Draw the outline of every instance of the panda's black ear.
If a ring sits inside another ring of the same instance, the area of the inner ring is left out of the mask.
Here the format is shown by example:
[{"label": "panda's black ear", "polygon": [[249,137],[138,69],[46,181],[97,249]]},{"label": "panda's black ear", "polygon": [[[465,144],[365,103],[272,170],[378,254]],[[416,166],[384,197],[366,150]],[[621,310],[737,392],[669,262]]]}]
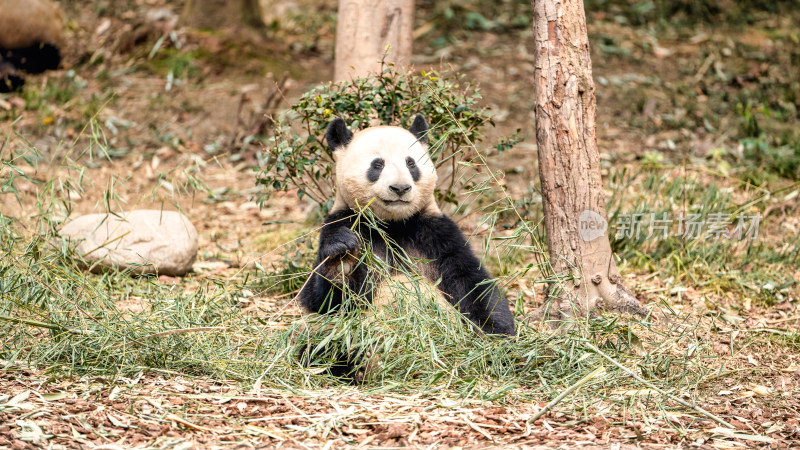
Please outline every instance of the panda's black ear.
[{"label": "panda's black ear", "polygon": [[415,118],[409,130],[421,143],[427,144],[428,142],[427,133],[429,128],[427,123],[422,115],[418,114]]},{"label": "panda's black ear", "polygon": [[330,149],[335,150],[340,147],[348,145],[352,138],[353,134],[347,127],[345,121],[339,117],[329,123],[326,133],[326,140]]}]

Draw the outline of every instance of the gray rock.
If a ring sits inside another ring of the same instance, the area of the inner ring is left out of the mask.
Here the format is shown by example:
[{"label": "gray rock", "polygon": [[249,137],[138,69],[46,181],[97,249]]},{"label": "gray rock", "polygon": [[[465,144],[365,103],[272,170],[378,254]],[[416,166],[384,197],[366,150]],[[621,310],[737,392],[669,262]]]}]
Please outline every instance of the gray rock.
[{"label": "gray rock", "polygon": [[133,268],[135,273],[156,273],[166,275],[183,275],[190,270],[197,254],[198,237],[196,229],[186,217],[179,212],[154,210],[137,210],[129,213],[123,218],[105,214],[90,214],[79,217],[64,225],[60,232],[61,236],[68,239],[78,253],[94,269],[116,268],[121,269]]}]

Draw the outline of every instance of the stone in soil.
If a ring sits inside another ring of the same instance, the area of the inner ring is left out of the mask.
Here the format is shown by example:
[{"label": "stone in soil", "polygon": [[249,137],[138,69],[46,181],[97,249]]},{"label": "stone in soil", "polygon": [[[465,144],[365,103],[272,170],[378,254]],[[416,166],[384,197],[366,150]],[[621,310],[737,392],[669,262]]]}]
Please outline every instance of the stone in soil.
[{"label": "stone in soil", "polygon": [[157,273],[163,275],[178,276],[186,274],[190,270],[197,254],[198,236],[196,229],[188,219],[179,212],[154,210],[135,210],[122,217],[104,214],[90,214],[79,217],[64,225],[59,234],[70,241],[76,251],[94,271],[106,269],[129,269],[138,274]]}]

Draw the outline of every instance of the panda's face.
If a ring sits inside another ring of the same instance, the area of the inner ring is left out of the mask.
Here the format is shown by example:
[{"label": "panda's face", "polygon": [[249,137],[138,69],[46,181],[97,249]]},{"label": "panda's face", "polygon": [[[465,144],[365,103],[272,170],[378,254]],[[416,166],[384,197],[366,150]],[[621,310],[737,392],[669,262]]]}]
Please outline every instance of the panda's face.
[{"label": "panda's face", "polygon": [[[336,163],[337,202],[343,202],[352,210],[368,205],[379,218],[386,220],[401,220],[427,209],[435,208],[433,192],[437,179],[436,169],[428,154],[423,132],[427,132],[427,126],[419,115],[410,131],[397,127],[372,127],[359,132],[352,136],[346,144],[338,147],[335,153]],[[337,139],[331,135],[332,123],[328,133],[329,143]],[[423,124],[424,130],[420,131]]]}]

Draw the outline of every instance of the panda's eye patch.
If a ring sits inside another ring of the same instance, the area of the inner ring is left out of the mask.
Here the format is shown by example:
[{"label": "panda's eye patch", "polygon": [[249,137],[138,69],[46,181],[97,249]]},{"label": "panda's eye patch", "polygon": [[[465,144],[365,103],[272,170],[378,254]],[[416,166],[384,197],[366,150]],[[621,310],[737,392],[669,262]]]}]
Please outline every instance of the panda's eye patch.
[{"label": "panda's eye patch", "polygon": [[413,179],[415,183],[420,179],[421,173],[414,159],[410,156],[406,158],[406,164]]},{"label": "panda's eye patch", "polygon": [[380,176],[385,164],[383,159],[379,158],[375,158],[371,163],[369,168],[367,172],[367,179],[371,182],[376,182]]}]

